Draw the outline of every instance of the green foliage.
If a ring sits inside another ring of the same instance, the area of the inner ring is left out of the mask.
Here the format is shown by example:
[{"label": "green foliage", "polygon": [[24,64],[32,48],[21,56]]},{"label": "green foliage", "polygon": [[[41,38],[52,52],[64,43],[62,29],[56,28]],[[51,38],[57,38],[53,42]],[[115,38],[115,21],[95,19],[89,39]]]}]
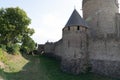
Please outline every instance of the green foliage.
[{"label": "green foliage", "polygon": [[19,53],[20,49],[20,45],[16,44],[8,44],[6,48],[8,53],[15,54],[19,54],[20,52]]},{"label": "green foliage", "polygon": [[35,42],[34,41],[31,37],[27,36],[25,36],[23,40],[23,43],[21,47],[23,53],[28,53],[34,50],[35,50],[36,46]]},{"label": "green foliage", "polygon": [[21,42],[21,37],[24,35],[30,33],[26,30],[31,29],[27,27],[31,22],[30,18],[28,18],[26,12],[21,9],[17,7],[18,8],[10,8],[2,9],[4,8],[0,9],[0,27],[1,25],[0,32],[1,36],[0,37],[1,42],[5,44],[10,43],[16,43]]},{"label": "green foliage", "polygon": [[7,59],[8,60],[5,54],[4,55],[4,51],[0,48],[0,61],[4,62],[2,63],[7,63]]},{"label": "green foliage", "polygon": [[[2,8],[0,10],[0,47],[4,50],[10,53],[19,53],[20,45],[19,47],[18,42],[19,44],[23,44],[25,49],[29,52],[29,51],[34,49],[34,41],[29,37],[33,35],[34,31],[34,29],[28,28],[28,26],[31,22],[30,18],[27,16],[26,12],[18,7],[14,8],[10,7],[12,8],[4,8],[6,9]],[[33,43],[29,45],[25,43],[25,39],[26,37],[28,42],[26,43]],[[29,39],[31,40],[28,40]]]},{"label": "green foliage", "polygon": [[0,48],[5,51],[8,51],[6,49],[6,45],[2,44],[0,44]]}]

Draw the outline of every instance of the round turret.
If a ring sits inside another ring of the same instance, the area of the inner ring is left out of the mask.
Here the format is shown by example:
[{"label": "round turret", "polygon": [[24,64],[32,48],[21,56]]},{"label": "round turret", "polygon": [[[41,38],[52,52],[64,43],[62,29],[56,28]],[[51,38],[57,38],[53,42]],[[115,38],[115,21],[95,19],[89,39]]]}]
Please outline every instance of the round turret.
[{"label": "round turret", "polygon": [[116,22],[115,24],[116,13],[120,12],[118,10],[119,6],[118,8],[118,0],[83,0],[83,6],[82,4],[83,12],[83,17],[87,22],[92,34],[95,35],[99,36],[100,35],[114,34],[116,29],[116,24],[115,26]]},{"label": "round turret", "polygon": [[88,28],[87,23],[84,21],[76,10],[75,8],[74,10],[68,21],[63,29],[63,38],[65,34],[66,35],[68,33],[79,31],[82,32],[86,32]]},{"label": "round turret", "polygon": [[[67,51],[66,52],[67,55],[68,51],[71,51],[70,48],[80,48],[81,42],[84,43],[85,40],[86,42],[86,35],[88,27],[85,21],[84,21],[76,10],[74,10],[67,23],[63,29],[63,41],[65,45],[65,48],[69,50]],[[73,49],[72,51],[74,51]],[[70,55],[69,53],[68,55]]]},{"label": "round turret", "polygon": [[[72,14],[67,23],[63,29],[63,43],[64,49],[63,47],[64,54],[63,52],[64,56],[62,58],[63,62],[62,60],[62,66],[63,70],[70,72],[77,74],[81,73],[79,72],[84,72],[86,68],[87,67],[83,65],[85,65],[87,61],[86,62],[87,57],[86,59],[87,55],[87,33],[88,27],[85,21],[84,21],[76,10],[74,10]],[[75,65],[75,63],[79,64],[81,65]],[[76,70],[77,67],[80,70]],[[74,65],[74,67],[72,66],[71,65]],[[69,65],[67,65],[68,63]],[[84,66],[84,70],[83,68]]]}]

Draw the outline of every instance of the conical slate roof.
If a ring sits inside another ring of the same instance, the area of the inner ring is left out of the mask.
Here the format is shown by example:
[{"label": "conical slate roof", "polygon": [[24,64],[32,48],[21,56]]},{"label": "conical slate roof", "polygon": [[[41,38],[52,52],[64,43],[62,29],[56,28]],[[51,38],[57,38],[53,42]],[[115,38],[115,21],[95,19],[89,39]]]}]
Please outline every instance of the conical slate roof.
[{"label": "conical slate roof", "polygon": [[83,20],[79,14],[75,8],[67,23],[65,26],[66,27],[67,27],[70,26],[68,27],[75,26],[81,26],[88,27],[86,22]]}]

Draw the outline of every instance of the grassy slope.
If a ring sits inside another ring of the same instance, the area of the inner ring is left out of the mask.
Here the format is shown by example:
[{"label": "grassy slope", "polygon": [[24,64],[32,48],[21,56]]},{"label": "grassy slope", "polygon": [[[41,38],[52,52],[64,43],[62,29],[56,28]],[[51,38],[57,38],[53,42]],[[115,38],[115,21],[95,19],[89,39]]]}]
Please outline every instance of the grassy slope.
[{"label": "grassy slope", "polygon": [[29,61],[24,58],[20,55],[7,55],[8,59],[7,64],[7,66],[4,70],[4,72],[13,73],[14,72],[18,72],[22,70],[22,69]]},{"label": "grassy slope", "polygon": [[[4,75],[2,77],[6,78],[6,80],[114,80],[116,79],[111,79],[106,77],[98,76],[99,75],[90,74],[76,75],[78,76],[74,75],[61,72],[60,67],[60,66],[59,62],[56,61],[52,59],[42,56],[36,56],[34,57],[30,55],[26,55],[28,56],[24,56],[25,59],[29,61],[23,68],[22,70],[16,66],[16,69],[19,69],[16,71],[18,71],[20,72],[4,72]],[[20,66],[19,67],[24,65],[25,63],[22,65],[18,65],[21,64],[22,60],[20,63],[19,60],[19,59],[15,61],[16,65]],[[19,71],[20,69],[21,71]],[[24,59],[23,60],[24,62]],[[14,67],[15,69],[15,66]]]}]

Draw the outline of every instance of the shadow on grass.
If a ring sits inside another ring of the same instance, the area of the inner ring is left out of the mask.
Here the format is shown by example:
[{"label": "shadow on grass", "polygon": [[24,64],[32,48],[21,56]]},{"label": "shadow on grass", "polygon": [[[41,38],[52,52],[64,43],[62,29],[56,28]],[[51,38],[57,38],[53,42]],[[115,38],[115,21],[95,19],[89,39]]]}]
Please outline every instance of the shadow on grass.
[{"label": "shadow on grass", "polygon": [[65,73],[60,70],[60,62],[57,61],[53,59],[43,56],[35,56],[27,55],[23,55],[23,57],[27,59],[28,61],[29,59],[29,63],[27,63],[21,71],[16,73],[10,73],[2,72],[2,76],[4,79],[5,80],[117,80],[115,79],[111,79],[107,77],[103,77],[98,75],[95,75],[91,73],[87,74],[75,75]]}]

